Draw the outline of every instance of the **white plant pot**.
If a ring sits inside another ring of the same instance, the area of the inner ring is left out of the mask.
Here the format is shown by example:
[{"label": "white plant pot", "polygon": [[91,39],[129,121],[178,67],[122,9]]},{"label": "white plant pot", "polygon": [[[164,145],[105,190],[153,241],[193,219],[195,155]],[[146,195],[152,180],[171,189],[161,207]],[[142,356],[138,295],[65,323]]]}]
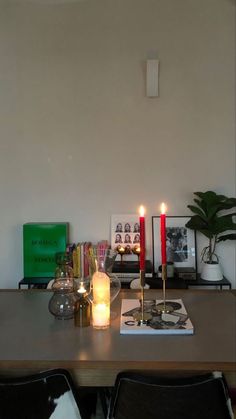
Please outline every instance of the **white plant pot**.
[{"label": "white plant pot", "polygon": [[217,263],[210,264],[208,263],[204,263],[203,268],[201,274],[201,278],[208,281],[219,281],[223,279],[223,276],[221,268],[219,264]]}]

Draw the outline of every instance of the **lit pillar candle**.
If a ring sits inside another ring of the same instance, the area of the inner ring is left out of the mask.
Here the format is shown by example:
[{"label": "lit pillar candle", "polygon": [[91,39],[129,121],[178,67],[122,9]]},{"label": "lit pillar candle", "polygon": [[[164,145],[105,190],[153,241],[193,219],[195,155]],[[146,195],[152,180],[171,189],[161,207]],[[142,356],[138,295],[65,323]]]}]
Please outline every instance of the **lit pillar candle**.
[{"label": "lit pillar candle", "polygon": [[161,254],[162,264],[166,264],[166,207],[164,203],[162,203],[161,206],[161,215],[160,217],[161,221],[160,230],[161,228],[160,234],[161,232]]},{"label": "lit pillar candle", "polygon": [[96,303],[106,303],[110,301],[110,279],[109,277],[106,273],[98,271],[96,272],[95,272],[92,278],[93,294],[93,301]]},{"label": "lit pillar candle", "polygon": [[108,327],[110,322],[110,304],[102,303],[97,303],[99,304],[94,303],[92,306],[92,311],[93,327],[99,329],[104,329]]},{"label": "lit pillar candle", "polygon": [[96,271],[94,274],[92,279],[93,293],[92,315],[93,321],[93,326],[96,328],[105,328],[109,326],[110,320],[110,277],[103,272]]},{"label": "lit pillar candle", "polygon": [[144,271],[145,269],[145,220],[144,213],[145,215],[145,210],[143,206],[140,206],[139,212],[140,216],[139,218],[140,226],[140,270]]}]

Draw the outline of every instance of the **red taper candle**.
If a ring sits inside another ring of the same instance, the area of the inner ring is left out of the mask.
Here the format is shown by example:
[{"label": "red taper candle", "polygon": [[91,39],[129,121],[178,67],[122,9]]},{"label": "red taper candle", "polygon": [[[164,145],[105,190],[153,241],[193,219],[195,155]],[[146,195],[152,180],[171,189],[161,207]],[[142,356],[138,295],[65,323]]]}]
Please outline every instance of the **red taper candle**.
[{"label": "red taper candle", "polygon": [[144,213],[145,215],[145,210],[143,206],[140,206],[139,212],[140,214],[139,220],[140,224],[140,270],[145,270],[145,220]]},{"label": "red taper candle", "polygon": [[166,216],[165,211],[166,213],[166,207],[164,203],[162,203],[161,206],[161,217],[160,215],[161,223],[161,227],[160,225],[161,231],[160,230],[161,235],[161,259],[162,264],[166,264]]}]

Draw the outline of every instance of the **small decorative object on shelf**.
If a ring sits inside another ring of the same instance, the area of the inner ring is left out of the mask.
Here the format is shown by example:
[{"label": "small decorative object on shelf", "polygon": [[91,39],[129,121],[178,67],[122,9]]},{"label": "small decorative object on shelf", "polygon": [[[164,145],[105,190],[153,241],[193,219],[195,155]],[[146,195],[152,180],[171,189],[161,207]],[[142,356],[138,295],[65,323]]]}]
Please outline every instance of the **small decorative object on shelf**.
[{"label": "small decorative object on shelf", "polygon": [[121,263],[123,263],[123,257],[126,252],[126,250],[124,246],[120,245],[118,245],[116,249],[121,258]]},{"label": "small decorative object on shelf", "polygon": [[132,249],[133,254],[137,255],[139,261],[140,255],[141,250],[140,245],[135,245]]},{"label": "small decorative object on shelf", "polygon": [[88,292],[87,288],[86,283],[82,278],[80,282],[79,281],[79,286],[76,292],[76,299],[75,308],[74,319],[74,323],[76,327],[85,327],[90,326],[90,318],[91,310],[90,303],[87,297]]}]

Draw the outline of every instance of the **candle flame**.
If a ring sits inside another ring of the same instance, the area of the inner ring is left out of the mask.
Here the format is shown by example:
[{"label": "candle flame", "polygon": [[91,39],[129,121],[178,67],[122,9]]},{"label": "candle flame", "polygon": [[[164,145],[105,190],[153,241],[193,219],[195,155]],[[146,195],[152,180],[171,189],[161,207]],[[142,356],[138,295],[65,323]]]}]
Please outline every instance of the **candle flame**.
[{"label": "candle flame", "polygon": [[167,207],[166,206],[164,202],[161,204],[161,214],[165,214],[166,212]]},{"label": "candle flame", "polygon": [[84,286],[83,281],[81,281],[79,289],[77,290],[79,294],[80,293],[81,294],[86,293],[86,290]]},{"label": "candle flame", "polygon": [[145,213],[145,209],[144,206],[141,205],[139,209],[139,211],[140,217],[144,217]]}]

